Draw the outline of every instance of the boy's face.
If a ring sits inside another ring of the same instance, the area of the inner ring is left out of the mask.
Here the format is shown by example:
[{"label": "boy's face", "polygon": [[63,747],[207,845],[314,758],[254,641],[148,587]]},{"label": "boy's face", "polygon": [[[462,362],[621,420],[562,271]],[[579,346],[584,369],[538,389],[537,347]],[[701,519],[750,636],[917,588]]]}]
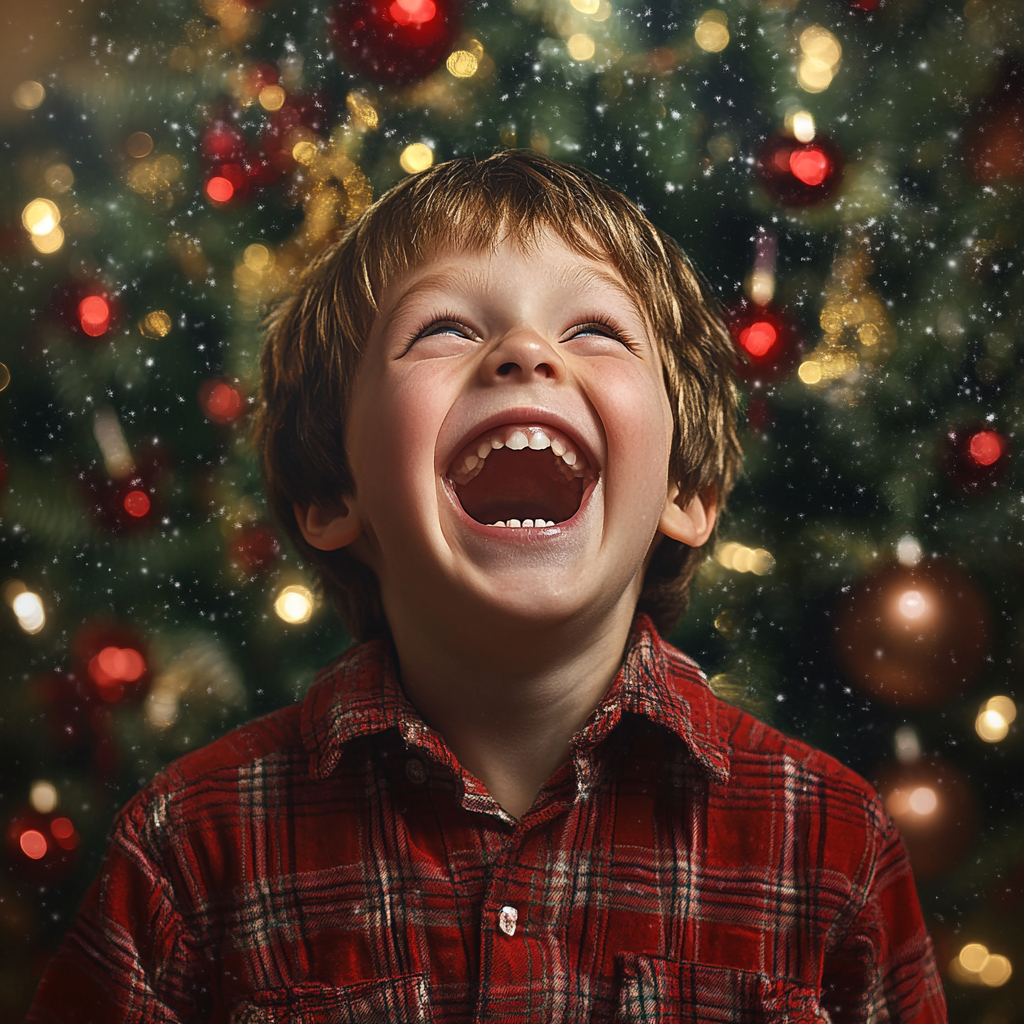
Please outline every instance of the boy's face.
[{"label": "boy's face", "polygon": [[348,419],[347,448],[357,492],[334,522],[350,526],[316,546],[340,546],[329,539],[360,533],[350,549],[376,572],[392,629],[404,615],[428,621],[464,614],[466,625],[495,618],[551,625],[625,601],[630,616],[639,596],[646,559],[664,516],[681,512],[667,483],[673,423],[658,351],[628,290],[612,266],[575,254],[555,236],[545,233],[527,253],[509,241],[490,252],[444,252],[393,280],[384,293],[355,385]]}]

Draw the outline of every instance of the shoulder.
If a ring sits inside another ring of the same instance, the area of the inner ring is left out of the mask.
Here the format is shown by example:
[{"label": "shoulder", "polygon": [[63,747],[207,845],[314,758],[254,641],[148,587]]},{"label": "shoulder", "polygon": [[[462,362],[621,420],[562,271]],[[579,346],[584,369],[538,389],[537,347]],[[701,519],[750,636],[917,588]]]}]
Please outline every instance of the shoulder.
[{"label": "shoulder", "polygon": [[195,823],[209,819],[230,804],[237,804],[254,782],[298,770],[308,772],[309,753],[304,748],[301,732],[301,704],[295,704],[272,712],[234,729],[214,741],[171,762],[124,807],[116,824],[149,832],[155,827],[159,832],[172,823]]}]

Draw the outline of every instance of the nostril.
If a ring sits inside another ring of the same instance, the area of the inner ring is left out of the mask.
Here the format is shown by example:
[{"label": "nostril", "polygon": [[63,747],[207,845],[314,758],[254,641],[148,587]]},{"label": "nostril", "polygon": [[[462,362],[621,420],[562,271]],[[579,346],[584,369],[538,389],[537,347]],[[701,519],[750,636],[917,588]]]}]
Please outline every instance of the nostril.
[{"label": "nostril", "polygon": [[499,376],[507,376],[516,368],[516,364],[512,362],[506,362],[498,367],[497,372]]}]

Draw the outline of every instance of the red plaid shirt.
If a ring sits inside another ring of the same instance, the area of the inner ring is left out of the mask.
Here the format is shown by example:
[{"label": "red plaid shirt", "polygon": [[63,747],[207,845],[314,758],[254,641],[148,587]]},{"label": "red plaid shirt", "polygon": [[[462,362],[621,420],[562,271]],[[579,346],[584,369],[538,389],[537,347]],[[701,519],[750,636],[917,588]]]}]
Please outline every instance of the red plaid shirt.
[{"label": "red plaid shirt", "polygon": [[712,695],[697,665],[662,641],[641,615],[614,685],[572,743],[572,755],[518,822],[501,808],[406,701],[385,643],[357,646],[321,673],[304,702],[264,717],[173,763],[127,805],[116,821],[104,863],[76,923],[46,970],[27,1021],[355,1024],[359,1022],[679,1022],[945,1021],[943,996],[903,846],[872,788],[827,756],[770,728]]}]

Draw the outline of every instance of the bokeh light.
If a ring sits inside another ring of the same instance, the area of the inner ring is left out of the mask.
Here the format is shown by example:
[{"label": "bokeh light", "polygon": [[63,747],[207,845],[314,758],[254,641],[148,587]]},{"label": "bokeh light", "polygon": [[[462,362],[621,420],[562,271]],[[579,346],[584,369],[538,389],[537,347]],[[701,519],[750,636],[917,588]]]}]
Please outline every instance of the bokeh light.
[{"label": "bokeh light", "polygon": [[283,107],[286,100],[286,94],[284,89],[277,84],[268,85],[261,89],[258,98],[260,104],[266,111],[275,111],[279,110]]},{"label": "bokeh light", "polygon": [[571,6],[576,10],[584,14],[591,15],[597,13],[600,6],[600,0],[570,0]]},{"label": "bokeh light", "polygon": [[66,817],[59,817],[50,822],[50,831],[61,848],[67,850],[75,849],[79,844],[79,837],[70,819]]},{"label": "bokeh light", "polygon": [[139,323],[139,330],[142,335],[152,339],[159,339],[169,335],[173,325],[169,314],[163,310],[154,310],[147,314]]},{"label": "bokeh light", "polygon": [[246,267],[255,272],[261,272],[268,269],[273,261],[273,256],[267,246],[261,243],[253,243],[246,247],[243,254],[243,261]]},{"label": "bokeh light", "polygon": [[1015,720],[1017,711],[1015,703],[1009,696],[1000,695],[991,698],[984,703],[979,710],[975,723],[975,730],[978,736],[985,742],[992,743],[1001,742],[1008,734],[1010,724]]},{"label": "bokeh light", "polygon": [[45,98],[46,93],[44,88],[39,82],[32,80],[26,80],[18,84],[15,88],[12,95],[12,102],[16,108],[27,111],[35,110],[41,105]]},{"label": "bokeh light", "polygon": [[436,6],[433,0],[395,0],[388,9],[388,13],[397,24],[403,26],[420,26],[432,20],[436,14]]},{"label": "bokeh light", "polygon": [[146,674],[147,666],[144,657],[138,650],[130,647],[123,648],[113,645],[107,645],[90,659],[88,666],[88,674],[98,688],[99,694],[105,701],[112,703],[119,701],[124,695],[124,683],[136,683]]},{"label": "bokeh light", "polygon": [[820,185],[828,176],[832,169],[832,164],[830,159],[823,149],[813,146],[805,148],[796,149],[791,152],[789,159],[789,166],[794,176],[807,185],[812,186]]},{"label": "bokeh light", "polygon": [[703,13],[697,23],[694,34],[694,39],[699,47],[706,52],[719,52],[725,49],[730,40],[727,16],[723,11],[716,9],[710,9]]},{"label": "bokeh light", "polygon": [[828,30],[820,25],[811,25],[800,34],[799,42],[802,53],[798,66],[797,77],[798,83],[803,90],[810,93],[819,93],[828,88],[839,68],[842,52],[841,46],[837,38]]},{"label": "bokeh light", "polygon": [[806,143],[811,142],[814,138],[816,131],[816,126],[813,116],[809,111],[802,109],[792,109],[786,114],[785,123],[786,127],[799,142]]},{"label": "bokeh light", "polygon": [[136,159],[141,159],[147,156],[152,152],[154,143],[152,137],[147,133],[143,131],[139,131],[131,134],[126,141],[126,149],[129,155]]},{"label": "bokeh light", "polygon": [[479,60],[474,54],[466,50],[456,50],[447,58],[446,67],[450,74],[457,78],[470,78],[477,72],[479,65]]},{"label": "bokeh light", "polygon": [[109,303],[102,296],[92,295],[82,299],[78,305],[77,311],[79,323],[84,333],[92,337],[102,336],[107,330],[110,324],[111,312]]},{"label": "bokeh light", "polygon": [[822,379],[823,374],[821,366],[819,362],[815,360],[807,360],[802,362],[798,370],[798,376],[803,383],[811,385],[819,383]]},{"label": "bokeh light", "polygon": [[576,33],[569,37],[566,44],[569,55],[573,60],[580,61],[587,61],[593,58],[596,51],[594,40],[590,36],[585,33]]},{"label": "bokeh light", "polygon": [[11,376],[8,367],[4,364],[0,362],[0,391],[3,391],[10,384]]},{"label": "bokeh light", "polygon": [[246,404],[241,392],[236,388],[222,381],[208,381],[200,389],[200,404],[206,416],[215,422],[225,424],[232,422],[244,413]]},{"label": "bokeh light", "polygon": [[413,143],[405,147],[400,157],[400,164],[407,173],[416,173],[426,170],[433,164],[434,156],[430,147],[422,143]]},{"label": "bokeh light", "polygon": [[51,164],[44,173],[44,179],[48,187],[59,194],[69,191],[74,183],[74,175],[70,167],[65,162]]},{"label": "bokeh light", "polygon": [[1000,987],[1008,982],[1012,974],[1012,966],[1010,960],[1003,954],[992,954],[984,944],[979,942],[969,942],[963,946],[959,953],[950,964],[949,973],[952,979],[964,985],[979,985],[989,987]]},{"label": "bokeh light", "polygon": [[35,593],[27,590],[23,590],[15,595],[10,603],[19,625],[26,633],[35,634],[41,631],[45,624],[45,613],[41,597]]},{"label": "bokeh light", "polygon": [[767,321],[757,321],[742,331],[739,336],[740,345],[751,355],[755,357],[762,357],[767,354],[777,341],[778,333],[774,325]]},{"label": "bokeh light", "polygon": [[898,601],[898,608],[900,613],[904,618],[912,620],[920,619],[928,609],[927,601],[919,590],[907,590],[900,594]]},{"label": "bokeh light", "polygon": [[37,780],[32,785],[30,791],[30,802],[34,810],[42,814],[50,814],[57,806],[59,801],[57,788],[50,782],[46,780]]},{"label": "bokeh light", "polygon": [[995,463],[1003,453],[1004,445],[1002,438],[997,432],[989,430],[983,430],[971,435],[968,448],[970,457],[977,466],[989,466]]},{"label": "bokeh light", "polygon": [[208,197],[213,201],[219,203],[227,203],[233,197],[235,190],[234,185],[225,177],[217,175],[211,178],[207,182],[205,188]]},{"label": "bokeh light", "polygon": [[27,829],[19,836],[19,845],[23,853],[32,860],[42,859],[46,855],[48,844],[46,838],[38,829]]},{"label": "bokeh light", "polygon": [[742,573],[752,573],[759,576],[768,574],[774,569],[775,559],[768,551],[762,548],[752,549],[736,542],[728,542],[721,545],[716,552],[715,557],[716,561],[725,568]]},{"label": "bokeh light", "polygon": [[916,566],[921,560],[923,553],[919,543],[912,535],[904,535],[898,542],[896,546],[896,552],[897,560],[903,565],[909,567]]},{"label": "bokeh light", "polygon": [[126,512],[134,518],[141,518],[145,516],[149,513],[151,506],[151,501],[148,495],[144,491],[135,489],[128,492],[123,499],[123,506]]},{"label": "bokeh light", "polygon": [[25,228],[34,236],[48,236],[60,222],[61,216],[58,207],[50,200],[43,198],[37,198],[28,203],[22,211],[22,222]]},{"label": "bokeh light", "polygon": [[285,622],[292,625],[305,623],[311,618],[314,608],[314,599],[310,589],[300,585],[291,585],[284,588],[278,595],[274,602],[275,613]]}]

